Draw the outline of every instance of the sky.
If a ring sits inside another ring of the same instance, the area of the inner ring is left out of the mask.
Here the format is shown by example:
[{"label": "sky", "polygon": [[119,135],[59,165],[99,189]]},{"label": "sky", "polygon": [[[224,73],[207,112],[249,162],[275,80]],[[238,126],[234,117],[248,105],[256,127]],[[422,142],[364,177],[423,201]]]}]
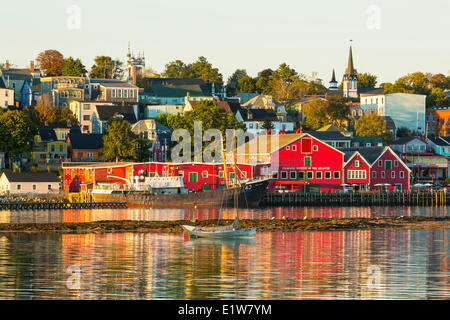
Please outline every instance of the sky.
[{"label": "sky", "polygon": [[237,69],[245,69],[250,76],[256,76],[259,71],[268,68],[276,69],[283,61],[300,73],[310,76],[314,73],[328,85],[334,67],[339,82],[347,65],[349,47],[352,43],[355,68],[360,72],[367,72],[377,75],[378,83],[393,82],[398,78],[409,73],[418,71],[450,75],[450,43],[448,39],[450,27],[450,0],[308,0],[228,0],[224,1],[210,0],[36,0],[2,2],[0,62],[8,61],[18,67],[25,67],[42,51],[55,48],[66,57],[78,57],[89,70],[96,55],[106,55],[125,61],[129,41],[134,52],[145,52],[146,66],[162,73],[166,63],[178,59],[188,63],[193,62],[200,56],[205,56],[222,74],[225,81]]}]

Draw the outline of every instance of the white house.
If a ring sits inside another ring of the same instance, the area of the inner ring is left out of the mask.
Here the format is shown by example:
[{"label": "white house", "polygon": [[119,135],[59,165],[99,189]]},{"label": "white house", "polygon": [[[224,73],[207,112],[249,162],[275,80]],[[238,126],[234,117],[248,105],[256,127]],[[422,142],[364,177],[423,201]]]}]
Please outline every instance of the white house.
[{"label": "white house", "polygon": [[55,173],[51,172],[23,173],[16,173],[4,172],[0,178],[0,193],[20,194],[29,193],[41,194],[52,193],[58,193],[60,189],[60,181]]},{"label": "white house", "polygon": [[396,128],[405,127],[409,128],[412,131],[424,132],[426,119],[425,120],[426,95],[402,93],[385,94],[381,93],[362,93],[360,96],[361,107],[365,112],[370,110],[375,111],[378,115],[391,117],[395,124]]}]

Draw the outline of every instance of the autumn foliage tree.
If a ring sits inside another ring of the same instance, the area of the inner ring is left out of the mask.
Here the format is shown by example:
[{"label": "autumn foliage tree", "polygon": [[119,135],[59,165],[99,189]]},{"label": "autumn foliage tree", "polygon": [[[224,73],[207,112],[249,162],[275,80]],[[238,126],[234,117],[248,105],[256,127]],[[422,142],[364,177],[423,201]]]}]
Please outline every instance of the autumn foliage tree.
[{"label": "autumn foliage tree", "polygon": [[122,161],[137,161],[139,158],[139,137],[131,131],[131,127],[129,123],[121,118],[115,117],[109,120],[107,125],[106,132],[103,138],[103,144],[102,153],[104,161],[113,161],[117,162]]},{"label": "autumn foliage tree", "polygon": [[304,106],[303,115],[305,119],[301,124],[306,130],[317,130],[327,125],[332,124],[345,129],[350,118],[350,111],[349,106],[345,104],[341,98],[337,97],[331,97],[328,99],[315,99]]},{"label": "autumn foliage tree", "polygon": [[383,117],[380,116],[373,112],[365,114],[357,120],[355,122],[355,132],[356,136],[365,137],[382,137],[386,144],[391,140],[392,140],[392,136],[388,129]]},{"label": "autumn foliage tree", "polygon": [[62,68],[63,70],[65,60],[63,55],[59,51],[55,50],[46,50],[41,52],[36,59],[37,65],[45,74],[47,76],[60,76],[62,73]]}]

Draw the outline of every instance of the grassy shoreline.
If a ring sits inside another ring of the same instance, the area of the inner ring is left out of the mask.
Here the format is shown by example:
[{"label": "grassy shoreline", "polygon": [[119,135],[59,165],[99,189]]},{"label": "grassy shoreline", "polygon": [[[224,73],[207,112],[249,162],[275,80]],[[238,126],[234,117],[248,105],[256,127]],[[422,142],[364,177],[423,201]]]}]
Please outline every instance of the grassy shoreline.
[{"label": "grassy shoreline", "polygon": [[[327,218],[297,219],[271,220],[240,220],[240,226],[245,227],[255,228],[259,231],[320,231],[343,230],[370,229],[391,228],[400,229],[418,229],[441,228],[450,228],[450,217],[400,217],[396,218],[343,218],[339,219]],[[0,224],[0,233],[11,232],[47,232],[70,233],[99,233],[122,232],[147,232],[170,233],[181,233],[185,232],[181,225],[211,226],[216,225],[217,220],[197,221],[127,221],[103,221],[79,223],[42,223],[36,224],[32,223],[14,224],[6,223]],[[220,224],[230,224],[233,220],[221,220]]]}]

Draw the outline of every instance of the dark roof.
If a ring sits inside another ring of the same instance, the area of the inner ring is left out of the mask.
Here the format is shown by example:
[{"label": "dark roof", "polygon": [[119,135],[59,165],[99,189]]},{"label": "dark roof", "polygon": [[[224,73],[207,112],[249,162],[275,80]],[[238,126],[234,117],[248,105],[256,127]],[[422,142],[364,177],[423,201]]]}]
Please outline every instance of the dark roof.
[{"label": "dark roof", "polygon": [[206,96],[198,85],[188,88],[184,87],[184,88],[168,86],[158,85],[151,85],[148,89],[144,91],[144,94],[148,94],[157,97],[172,97],[177,98],[175,97],[181,98],[186,97],[189,92],[189,96]]},{"label": "dark roof", "polygon": [[[247,121],[263,121],[267,119],[267,118],[271,120],[272,121],[277,121],[278,119],[276,114],[273,110],[269,109],[247,109]],[[249,117],[251,114],[251,118]]]},{"label": "dark roof", "polygon": [[82,134],[78,132],[72,132],[68,134],[68,139],[72,148],[72,150],[98,150],[102,148],[103,148],[103,135],[101,134]]},{"label": "dark roof", "polygon": [[35,69],[34,71],[30,71],[32,70],[26,68],[24,69],[19,69],[11,68],[7,70],[5,69],[1,69],[1,72],[6,80],[8,77],[12,80],[27,80],[33,77],[33,73],[39,73],[39,70]]},{"label": "dark roof", "polygon": [[360,87],[362,88],[358,88],[358,94],[361,95],[379,95],[384,94],[384,88],[366,88]]},{"label": "dark roof", "polygon": [[376,137],[378,136],[372,137],[363,137],[357,136],[355,137],[351,137],[351,141],[354,142],[372,142],[370,143],[377,142],[382,142],[383,144],[383,138],[381,137]]},{"label": "dark roof", "polygon": [[352,138],[343,135],[343,134],[338,131],[305,131],[304,133],[310,134],[311,135],[316,138],[320,140],[349,140]]},{"label": "dark roof", "polygon": [[326,96],[338,96],[342,97],[343,95],[343,91],[341,90],[335,90],[327,89],[325,95]]},{"label": "dark roof", "polygon": [[138,88],[138,87],[132,84],[122,80],[112,79],[90,79],[90,83],[93,84],[98,84],[107,87],[117,87],[134,88]]},{"label": "dark roof", "polygon": [[439,146],[450,146],[450,137],[440,137],[436,138],[429,138],[427,139],[436,145]]},{"label": "dark roof", "polygon": [[332,77],[331,82],[337,82],[336,79],[335,75],[335,71],[333,67]]},{"label": "dark roof", "polygon": [[412,136],[407,136],[405,137],[401,137],[391,142],[390,145],[402,145],[407,143],[417,138],[418,139],[423,140],[418,137]]},{"label": "dark roof", "polygon": [[57,137],[55,131],[54,132],[53,128],[47,127],[39,127],[38,130],[38,132],[42,141],[43,142],[56,141],[57,139]]},{"label": "dark roof", "polygon": [[349,150],[345,149],[347,150],[340,150],[344,152],[344,162],[347,162],[356,151],[357,150]]},{"label": "dark roof", "polygon": [[147,78],[148,82],[149,82],[150,86],[156,85],[165,86],[171,85],[175,87],[177,86],[190,85],[202,85],[206,83],[201,79],[185,78]]},{"label": "dark roof", "polygon": [[6,88],[5,84],[2,78],[0,76],[0,88]]},{"label": "dark roof", "polygon": [[134,112],[134,108],[133,107],[129,105],[121,106],[101,105],[97,105],[96,107],[100,122],[101,121],[106,121],[113,117],[118,115],[122,115],[124,120],[128,121],[131,125],[137,122],[136,116]]},{"label": "dark roof", "polygon": [[9,182],[60,182],[60,181],[57,175],[53,172],[46,172],[24,173],[18,173],[4,172]]},{"label": "dark roof", "polygon": [[372,165],[376,159],[380,156],[384,149],[383,147],[368,147],[364,148],[358,148],[357,151],[366,159],[368,163]]}]

